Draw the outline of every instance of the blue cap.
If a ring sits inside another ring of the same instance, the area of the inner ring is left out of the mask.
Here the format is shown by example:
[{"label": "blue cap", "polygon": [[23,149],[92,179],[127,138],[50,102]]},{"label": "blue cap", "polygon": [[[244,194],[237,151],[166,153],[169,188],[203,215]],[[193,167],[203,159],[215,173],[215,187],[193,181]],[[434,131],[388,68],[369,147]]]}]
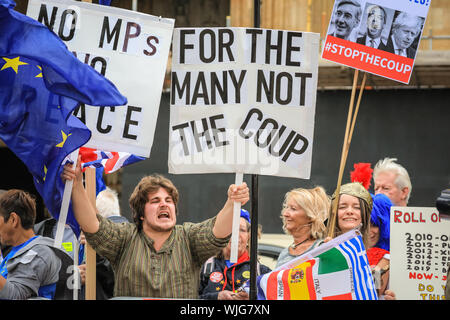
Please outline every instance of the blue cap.
[{"label": "blue cap", "polygon": [[248,211],[244,209],[241,209],[240,216],[241,217],[248,221],[251,225],[251,222],[250,215]]}]

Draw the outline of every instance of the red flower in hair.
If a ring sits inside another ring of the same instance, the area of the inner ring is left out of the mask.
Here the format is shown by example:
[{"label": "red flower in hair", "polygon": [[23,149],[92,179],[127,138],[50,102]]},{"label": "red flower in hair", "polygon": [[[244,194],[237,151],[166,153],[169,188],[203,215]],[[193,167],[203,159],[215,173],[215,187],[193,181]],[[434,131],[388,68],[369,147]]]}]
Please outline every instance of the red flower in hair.
[{"label": "red flower in hair", "polygon": [[354,182],[359,182],[368,190],[370,186],[371,182],[372,174],[373,170],[370,163],[355,163],[354,166],[354,171],[350,171],[351,181]]}]

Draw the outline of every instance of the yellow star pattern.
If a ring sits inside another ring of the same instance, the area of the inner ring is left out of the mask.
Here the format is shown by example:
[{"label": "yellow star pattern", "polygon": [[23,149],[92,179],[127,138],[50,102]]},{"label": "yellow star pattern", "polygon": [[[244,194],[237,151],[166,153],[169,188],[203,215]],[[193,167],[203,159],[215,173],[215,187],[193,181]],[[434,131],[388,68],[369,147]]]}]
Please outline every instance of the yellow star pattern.
[{"label": "yellow star pattern", "polygon": [[6,62],[0,70],[0,71],[5,69],[7,68],[11,68],[15,71],[16,75],[18,73],[18,69],[20,65],[25,65],[29,64],[21,61],[20,62],[20,57],[18,57],[11,59],[4,57],[3,56],[3,60],[7,61]]},{"label": "yellow star pattern", "polygon": [[[34,77],[36,78],[42,78],[43,76],[41,71],[39,74]],[[42,71],[41,65],[40,67],[38,64],[37,68],[38,68]]]},{"label": "yellow star pattern", "polygon": [[61,131],[62,135],[62,139],[63,139],[61,143],[60,141],[60,143],[55,146],[58,147],[62,148],[64,145],[67,139],[71,134],[71,133],[67,135],[62,129]]},{"label": "yellow star pattern", "polygon": [[43,181],[45,182],[47,171],[48,170],[46,166],[44,164],[44,174]]}]

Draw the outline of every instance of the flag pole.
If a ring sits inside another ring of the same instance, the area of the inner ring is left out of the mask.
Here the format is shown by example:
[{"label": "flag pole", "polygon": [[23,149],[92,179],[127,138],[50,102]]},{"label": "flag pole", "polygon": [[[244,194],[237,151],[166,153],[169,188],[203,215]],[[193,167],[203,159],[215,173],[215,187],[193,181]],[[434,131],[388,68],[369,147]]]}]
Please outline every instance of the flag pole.
[{"label": "flag pole", "polygon": [[[86,272],[85,295],[85,300],[96,300],[96,253],[92,247],[86,242],[85,249],[86,247]],[[94,208],[96,208],[96,178],[95,169],[87,168],[85,172],[85,178],[86,188],[88,195],[90,201]],[[81,0],[84,2],[92,3],[92,0]]]},{"label": "flag pole", "polygon": [[[65,229],[71,196],[73,185],[73,180],[66,180],[65,184],[61,206],[60,212],[57,223],[57,227],[53,246],[61,250],[63,237]],[[79,290],[78,281],[78,274],[77,270],[78,264],[75,258],[75,254],[79,253],[75,250],[74,254],[73,273],[74,280],[73,293],[73,299],[78,301],[78,288]],[[79,147],[70,154],[69,158],[74,161],[72,168],[76,168],[77,162],[78,161]],[[73,238],[76,238],[75,234]]]},{"label": "flag pole", "polygon": [[[71,196],[73,184],[73,180],[67,180],[65,184],[63,195],[60,212],[57,223],[57,228],[54,241],[54,247],[61,249],[63,236],[65,228]],[[70,154],[70,159],[74,161],[73,168],[75,168],[77,164],[78,154],[80,149],[78,148]]]},{"label": "flag pole", "polygon": [[[86,242],[85,249],[86,247],[86,271],[85,294],[85,300],[96,300],[96,253],[94,249]],[[86,168],[85,175],[85,179],[86,189],[88,196],[89,200],[95,209],[96,207],[96,172],[95,168]]]},{"label": "flag pole", "polygon": [[356,92],[357,82],[359,73],[359,69],[355,69],[354,74],[351,97],[349,107],[346,127],[341,156],[341,160],[340,165],[337,185],[335,193],[335,197],[332,203],[332,209],[329,223],[328,232],[328,237],[333,237],[336,235],[334,234],[336,223],[337,207],[338,205],[340,189],[342,181],[343,174],[354,129],[356,123],[356,119],[358,112],[367,77],[365,72],[364,74],[361,87],[358,98],[357,104],[355,108],[355,112],[353,114],[353,109]]}]

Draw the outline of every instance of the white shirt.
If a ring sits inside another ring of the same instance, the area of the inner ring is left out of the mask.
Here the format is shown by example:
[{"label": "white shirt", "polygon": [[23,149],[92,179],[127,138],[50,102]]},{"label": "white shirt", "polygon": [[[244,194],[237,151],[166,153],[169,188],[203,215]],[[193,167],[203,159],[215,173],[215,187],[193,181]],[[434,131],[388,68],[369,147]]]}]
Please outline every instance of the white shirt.
[{"label": "white shirt", "polygon": [[400,49],[397,45],[393,36],[391,38],[393,43],[394,49],[395,54],[400,55],[406,57],[407,57],[406,49]]},{"label": "white shirt", "polygon": [[[375,39],[371,38],[368,36],[366,36],[366,41],[365,45],[371,47],[376,48],[380,45],[381,39],[380,37],[379,37]],[[373,46],[371,43],[373,40]]]}]

